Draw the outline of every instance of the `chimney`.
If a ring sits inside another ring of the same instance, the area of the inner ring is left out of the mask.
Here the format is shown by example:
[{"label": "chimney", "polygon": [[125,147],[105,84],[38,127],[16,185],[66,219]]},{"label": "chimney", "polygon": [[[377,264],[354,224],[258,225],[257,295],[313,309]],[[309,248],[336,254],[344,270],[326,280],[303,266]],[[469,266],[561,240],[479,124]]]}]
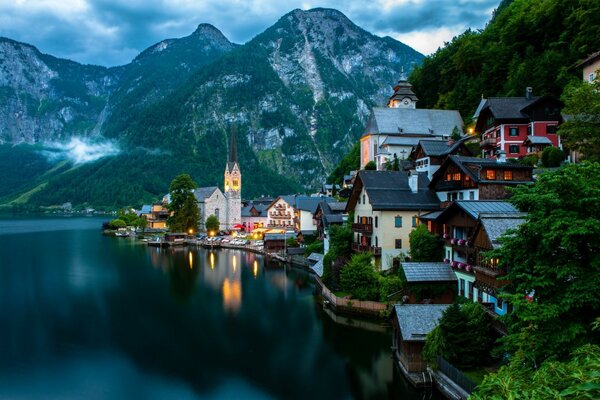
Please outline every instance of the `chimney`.
[{"label": "chimney", "polygon": [[526,96],[524,96],[528,99],[532,99],[533,95],[533,91],[532,87],[527,87],[526,90]]},{"label": "chimney", "polygon": [[506,152],[503,150],[498,150],[496,154],[497,160],[495,160],[499,163],[506,163]]},{"label": "chimney", "polygon": [[408,183],[412,193],[417,193],[418,191],[418,175],[416,171],[413,170],[409,172]]}]

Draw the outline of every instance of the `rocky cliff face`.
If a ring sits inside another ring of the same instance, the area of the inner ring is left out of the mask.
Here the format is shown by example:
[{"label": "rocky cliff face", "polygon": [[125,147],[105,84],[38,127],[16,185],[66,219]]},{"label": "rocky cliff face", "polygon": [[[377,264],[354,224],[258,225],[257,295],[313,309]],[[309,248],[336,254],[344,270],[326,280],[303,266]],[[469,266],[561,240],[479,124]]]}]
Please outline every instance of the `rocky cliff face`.
[{"label": "rocky cliff face", "polygon": [[201,185],[219,183],[227,151],[227,136],[232,125],[237,128],[241,167],[245,177],[244,196],[289,191],[318,186],[361,133],[370,107],[385,103],[402,68],[407,72],[424,58],[421,54],[394,39],[377,37],[356,26],[341,13],[330,9],[316,9],[307,11],[294,10],[249,42],[240,46],[231,43],[214,27],[202,23],[189,37],[163,40],[147,49],[128,65],[112,68],[85,66],[41,54],[33,47],[8,40],[0,41],[0,137],[4,143],[66,140],[71,136],[93,135],[114,140],[121,149],[121,157],[102,161],[102,167],[87,166],[56,177],[30,199],[41,204],[59,204],[66,201],[93,203],[97,181],[107,185],[118,176],[122,181],[130,171],[144,167],[144,173],[132,177],[138,184],[137,190],[112,188],[121,203],[160,194],[167,189],[172,174],[182,170],[191,173]]}]

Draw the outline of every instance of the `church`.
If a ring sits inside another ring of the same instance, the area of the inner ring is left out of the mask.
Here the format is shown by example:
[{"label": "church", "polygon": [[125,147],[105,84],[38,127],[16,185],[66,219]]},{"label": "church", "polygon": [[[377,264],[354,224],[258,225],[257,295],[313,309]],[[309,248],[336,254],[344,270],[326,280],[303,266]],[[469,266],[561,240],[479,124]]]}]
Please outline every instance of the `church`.
[{"label": "church", "polygon": [[224,174],[224,189],[223,193],[217,186],[196,188],[194,193],[199,209],[199,231],[205,231],[205,223],[207,218],[212,215],[216,216],[220,223],[220,229],[227,230],[238,229],[241,225],[242,221],[241,216],[241,191],[242,179],[237,157],[237,149],[235,137],[235,133],[232,129],[229,151],[229,155]]},{"label": "church", "polygon": [[377,170],[383,170],[388,161],[407,159],[420,140],[448,140],[456,129],[462,136],[463,132],[463,121],[458,110],[416,109],[418,99],[412,89],[412,85],[408,81],[403,71],[401,77],[393,92],[386,107],[374,107],[371,111],[364,133],[360,139],[360,168],[364,169],[366,164],[372,161],[376,164]]}]

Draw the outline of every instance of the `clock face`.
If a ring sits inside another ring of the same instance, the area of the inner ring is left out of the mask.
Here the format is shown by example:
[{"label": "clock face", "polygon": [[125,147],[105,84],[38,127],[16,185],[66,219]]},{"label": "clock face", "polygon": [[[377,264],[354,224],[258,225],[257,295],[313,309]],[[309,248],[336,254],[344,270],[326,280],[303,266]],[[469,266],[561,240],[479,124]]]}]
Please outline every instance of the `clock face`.
[{"label": "clock face", "polygon": [[410,102],[410,100],[408,99],[404,99],[403,102],[404,105],[408,105]]}]

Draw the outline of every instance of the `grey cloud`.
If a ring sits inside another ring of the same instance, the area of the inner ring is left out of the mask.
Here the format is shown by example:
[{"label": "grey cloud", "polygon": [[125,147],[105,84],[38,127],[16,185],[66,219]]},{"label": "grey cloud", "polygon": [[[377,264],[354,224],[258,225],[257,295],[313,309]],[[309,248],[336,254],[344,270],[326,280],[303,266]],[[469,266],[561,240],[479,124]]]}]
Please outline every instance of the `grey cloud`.
[{"label": "grey cloud", "polygon": [[[88,0],[89,10],[67,16],[56,13],[31,12],[26,5],[16,6],[0,5],[0,35],[35,45],[43,52],[85,63],[109,66],[129,63],[139,52],[163,39],[190,35],[199,23],[211,23],[219,29],[233,42],[243,43],[249,40],[277,21],[283,15],[295,8],[302,8],[303,0],[283,1],[278,0],[246,1],[203,0],[175,6],[167,0],[132,0],[126,1],[104,0]],[[427,0],[417,3],[407,2],[385,9],[374,1],[367,3],[357,0],[345,1],[323,0],[317,6],[336,8],[343,12],[355,23],[370,32],[385,32],[393,35],[424,31],[447,26],[483,27],[490,17],[490,10],[498,5],[499,0]],[[318,4],[310,2],[312,7]]]}]

